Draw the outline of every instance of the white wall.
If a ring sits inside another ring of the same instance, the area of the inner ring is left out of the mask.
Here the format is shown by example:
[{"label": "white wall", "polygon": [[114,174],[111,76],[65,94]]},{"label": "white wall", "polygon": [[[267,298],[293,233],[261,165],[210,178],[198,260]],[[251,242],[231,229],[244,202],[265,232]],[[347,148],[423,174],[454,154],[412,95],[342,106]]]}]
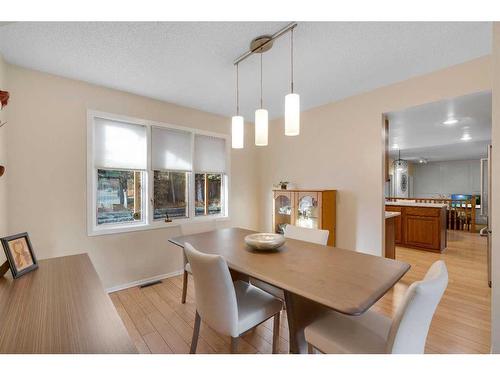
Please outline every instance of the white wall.
[{"label": "white wall", "polygon": [[493,195],[490,199],[492,207],[492,216],[490,222],[490,227],[493,233],[492,240],[492,282],[493,286],[492,293],[492,353],[500,353],[500,233],[500,198],[500,128],[500,22],[494,22],[493,29],[493,44],[492,48],[493,52],[492,104],[492,165],[493,169],[492,190]]},{"label": "white wall", "polygon": [[[181,250],[167,242],[168,238],[180,234],[179,228],[160,229],[122,234],[88,237],[86,227],[86,108],[224,133],[230,133],[230,119],[200,111],[26,69],[8,64],[7,71],[11,96],[7,134],[9,142],[8,167],[8,191],[9,233],[26,231],[30,234],[37,256],[43,258],[88,252],[106,288],[181,270],[182,266]],[[256,228],[258,217],[256,204],[257,182],[255,149],[252,145],[253,132],[247,131],[246,148],[242,150],[233,150],[231,154],[232,187],[229,205],[231,221],[217,224]],[[205,229],[207,224],[193,225],[188,230],[192,232]]]},{"label": "white wall", "polygon": [[[8,232],[7,225],[7,219],[8,215],[7,208],[7,187],[8,169],[7,167],[4,176],[0,177],[0,237],[6,236]],[[6,166],[7,162],[7,151],[6,130],[7,124],[0,129],[0,165]],[[1,55],[0,56],[0,90],[7,91],[6,65]],[[0,124],[7,121],[7,106],[4,109],[0,111]],[[5,261],[5,256],[3,250],[0,248],[0,264]]]},{"label": "white wall", "polygon": [[337,214],[337,243],[339,247],[380,255],[382,247],[383,219],[383,165],[382,114],[448,98],[491,89],[491,57],[485,57],[462,64],[329,104],[301,112],[301,134],[297,137],[285,137],[283,119],[270,122],[269,146],[258,150],[260,162],[261,179],[260,192],[262,203],[260,226],[262,230],[270,230],[272,217],[272,184],[284,179],[292,182],[301,188],[327,188],[338,189]]},{"label": "white wall", "polygon": [[471,194],[480,195],[480,159],[476,160],[448,161],[430,162],[426,164],[415,164],[414,169],[414,177],[413,184],[414,188],[413,195],[415,197],[431,198],[445,195],[448,197],[452,194]]}]

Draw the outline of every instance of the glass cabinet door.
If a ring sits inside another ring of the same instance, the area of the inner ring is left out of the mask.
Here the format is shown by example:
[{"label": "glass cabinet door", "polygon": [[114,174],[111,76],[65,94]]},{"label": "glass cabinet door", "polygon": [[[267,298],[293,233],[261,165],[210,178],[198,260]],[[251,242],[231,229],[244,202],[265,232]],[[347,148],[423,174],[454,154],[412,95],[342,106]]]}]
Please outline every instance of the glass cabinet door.
[{"label": "glass cabinet door", "polygon": [[291,194],[282,193],[276,196],[274,200],[274,204],[275,208],[274,210],[275,220],[275,227],[274,229],[276,233],[284,234],[284,228],[287,224],[291,224],[292,220],[292,205]]},{"label": "glass cabinet door", "polygon": [[301,193],[298,198],[297,209],[297,216],[296,225],[302,227],[315,229],[319,229],[319,218],[318,201],[317,194],[311,193],[312,194],[305,193]]}]

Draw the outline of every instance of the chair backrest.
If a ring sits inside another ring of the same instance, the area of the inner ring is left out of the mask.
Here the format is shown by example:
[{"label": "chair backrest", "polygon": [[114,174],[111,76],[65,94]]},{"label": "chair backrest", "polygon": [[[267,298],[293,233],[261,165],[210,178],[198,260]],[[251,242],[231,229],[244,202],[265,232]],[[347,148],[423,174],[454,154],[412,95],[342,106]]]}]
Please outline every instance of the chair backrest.
[{"label": "chair backrest", "polygon": [[[216,229],[216,220],[200,221],[195,224],[191,223],[181,224],[180,227],[180,235],[184,236],[204,232],[212,231]],[[184,267],[188,262],[185,253],[183,251],[183,257]]]},{"label": "chair backrest", "polygon": [[329,230],[325,230],[306,228],[300,227],[289,224],[285,226],[284,233],[284,237],[314,243],[322,245],[326,245],[328,241],[329,234]]},{"label": "chair backrest", "polygon": [[397,354],[423,354],[429,327],[436,309],[447,286],[448,280],[448,274],[446,266],[444,262],[439,260],[432,265],[427,272],[423,280],[412,283],[406,293],[402,302],[398,307],[389,333],[387,345],[387,352]]},{"label": "chair backrest", "polygon": [[195,294],[196,308],[201,318],[212,328],[221,334],[234,337],[238,337],[238,311],[236,295],[232,279],[225,259],[219,255],[205,254],[198,251],[188,243],[184,243],[184,251],[191,266],[195,287]]}]

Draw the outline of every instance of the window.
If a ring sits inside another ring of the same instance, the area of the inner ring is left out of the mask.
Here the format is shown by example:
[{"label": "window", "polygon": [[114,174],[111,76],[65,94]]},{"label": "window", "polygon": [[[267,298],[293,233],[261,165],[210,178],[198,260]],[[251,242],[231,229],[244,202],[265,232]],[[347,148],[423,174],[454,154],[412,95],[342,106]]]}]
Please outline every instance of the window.
[{"label": "window", "polygon": [[187,173],[183,172],[168,172],[154,170],[154,220],[163,219],[185,218],[189,216],[188,209]]},{"label": "window", "polygon": [[143,205],[143,181],[147,163],[147,132],[144,126],[100,118],[95,118],[94,135],[94,163],[96,179],[96,189],[94,210],[96,226],[106,226],[131,223],[144,223]]},{"label": "window", "polygon": [[196,134],[194,143],[195,147],[194,165],[195,175],[195,216],[210,215],[217,215],[224,211],[223,203],[224,199],[223,190],[223,177],[226,166],[226,146],[224,140],[220,138]]},{"label": "window", "polygon": [[192,169],[192,134],[186,131],[156,127],[152,127],[152,168],[154,172],[154,179],[153,186],[154,194],[153,207],[155,220],[164,219],[168,221],[172,219],[189,217],[188,204],[188,174]]},{"label": "window", "polygon": [[222,193],[222,184],[223,178],[222,174],[200,174],[198,172],[195,176],[195,204],[196,208],[195,212],[196,216],[207,215],[217,215],[222,213],[222,202],[223,198]]},{"label": "window", "polygon": [[175,221],[204,220],[227,216],[228,178],[226,167],[229,152],[226,136],[212,134],[192,129],[156,123],[151,125],[146,120],[133,119],[90,111],[88,117],[88,235],[112,233],[166,226]]},{"label": "window", "polygon": [[142,221],[142,173],[133,171],[111,170],[98,169],[97,174],[97,225],[103,224]]}]

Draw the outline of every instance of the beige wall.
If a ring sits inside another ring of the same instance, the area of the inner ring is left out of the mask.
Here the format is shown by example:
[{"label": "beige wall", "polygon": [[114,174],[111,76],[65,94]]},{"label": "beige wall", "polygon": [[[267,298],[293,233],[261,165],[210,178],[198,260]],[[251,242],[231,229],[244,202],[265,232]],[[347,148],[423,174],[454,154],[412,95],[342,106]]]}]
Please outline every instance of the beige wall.
[{"label": "beige wall", "polygon": [[[108,288],[151,277],[170,273],[180,270],[182,261],[180,250],[167,242],[168,238],[180,234],[179,228],[160,229],[122,234],[88,237],[86,227],[86,108],[224,133],[230,133],[230,120],[223,117],[118,91],[8,65],[7,70],[12,101],[9,105],[9,123],[8,127],[9,151],[8,157],[9,169],[8,191],[9,233],[29,231],[38,258],[46,258],[84,252],[88,252],[104,284]],[[231,221],[217,224],[256,228],[258,218],[255,200],[257,185],[255,148],[250,146],[242,150],[232,150],[230,213]],[[202,230],[207,225],[192,225],[188,231]],[[247,132],[247,145],[251,145],[253,133]]]},{"label": "beige wall", "polygon": [[382,246],[383,185],[382,176],[383,161],[382,113],[479,91],[491,89],[491,57],[486,57],[442,70],[306,111],[301,113],[301,133],[299,137],[284,137],[283,119],[273,121],[270,125],[269,146],[258,150],[261,175],[260,194],[263,199],[260,222],[261,230],[271,230],[272,202],[271,192],[272,184],[284,179],[292,182],[301,188],[327,188],[338,189],[337,218],[337,243],[339,247],[380,255]]},{"label": "beige wall", "polygon": [[[0,237],[7,235],[7,183],[8,173],[6,172],[3,177],[0,177]],[[7,153],[6,130],[6,126],[0,128],[0,165],[6,166]],[[0,90],[7,91],[6,69],[6,65],[1,55],[0,56]],[[0,124],[7,120],[7,106],[4,109],[0,111]],[[4,263],[5,257],[3,250],[0,249],[0,263]]]},{"label": "beige wall", "polygon": [[500,353],[500,237],[499,233],[500,229],[500,193],[500,98],[500,23],[495,22],[493,28],[493,70],[492,121],[493,125],[492,130],[492,163],[493,171],[492,190],[493,194],[491,199],[492,211],[492,215],[490,225],[493,233],[492,240],[492,281],[493,285],[492,294],[492,353]]}]

